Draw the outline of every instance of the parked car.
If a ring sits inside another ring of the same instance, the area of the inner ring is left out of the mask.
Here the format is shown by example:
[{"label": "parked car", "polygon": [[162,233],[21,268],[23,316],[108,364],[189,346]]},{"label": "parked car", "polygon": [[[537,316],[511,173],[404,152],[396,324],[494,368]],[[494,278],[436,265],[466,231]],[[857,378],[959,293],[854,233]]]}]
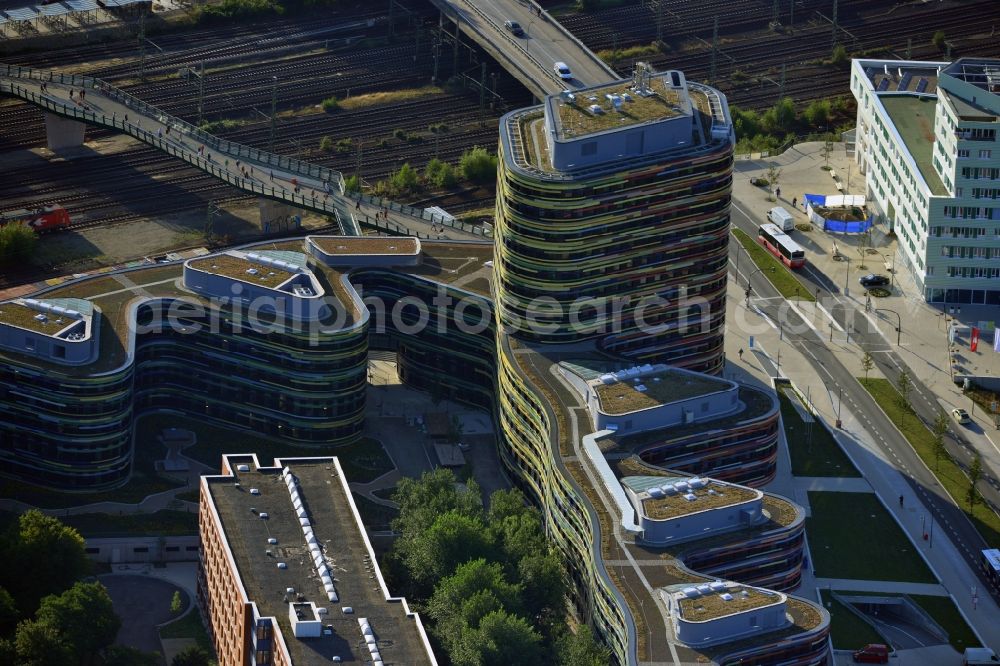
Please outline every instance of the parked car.
[{"label": "parked car", "polygon": [[966,424],[971,422],[971,418],[966,410],[962,408],[955,408],[951,410],[951,416],[957,423],[962,424]]},{"label": "parked car", "polygon": [[505,29],[514,35],[520,37],[524,35],[524,31],[517,21],[507,20],[504,24]]},{"label": "parked car", "polygon": [[572,80],[573,76],[568,66],[563,62],[559,61],[554,63],[554,71],[561,79],[566,80]]},{"label": "parked car", "polygon": [[872,274],[871,274],[860,277],[859,282],[863,288],[869,288],[889,286],[890,282],[890,278],[884,275]]},{"label": "parked car", "polygon": [[855,663],[865,663],[886,664],[889,660],[889,649],[887,645],[881,644],[867,644],[862,648],[854,652],[852,656]]}]

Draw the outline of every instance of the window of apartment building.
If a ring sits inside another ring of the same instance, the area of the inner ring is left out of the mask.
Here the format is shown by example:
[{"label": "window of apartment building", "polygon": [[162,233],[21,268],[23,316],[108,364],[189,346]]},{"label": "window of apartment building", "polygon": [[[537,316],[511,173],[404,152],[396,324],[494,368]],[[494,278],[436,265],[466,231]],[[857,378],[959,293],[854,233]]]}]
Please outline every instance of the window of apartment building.
[{"label": "window of apartment building", "polygon": [[63,345],[53,345],[53,355],[55,358],[59,358],[66,359],[66,347]]},{"label": "window of apartment building", "polygon": [[992,154],[992,150],[988,149],[980,149],[979,152],[979,159],[991,159]]},{"label": "window of apartment building", "polygon": [[148,553],[149,551],[148,547],[134,547],[133,550],[134,553]]},{"label": "window of apartment building", "polygon": [[25,347],[27,351],[35,351],[35,342],[34,338],[30,337],[25,337]]},{"label": "window of apartment building", "polygon": [[959,187],[955,189],[955,196],[958,197],[962,197],[964,192],[964,188],[960,187]]},{"label": "window of apartment building", "polygon": [[966,158],[970,157],[970,150],[966,149],[959,149],[957,152],[957,157],[960,158]]}]

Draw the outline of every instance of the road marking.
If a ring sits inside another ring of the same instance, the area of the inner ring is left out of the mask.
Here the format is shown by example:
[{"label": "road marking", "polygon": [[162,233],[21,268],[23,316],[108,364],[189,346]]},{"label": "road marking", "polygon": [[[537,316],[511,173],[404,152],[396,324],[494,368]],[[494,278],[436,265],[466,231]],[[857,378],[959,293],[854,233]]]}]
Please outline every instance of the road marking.
[{"label": "road marking", "polygon": [[844,332],[844,330],[835,319],[832,314],[828,311],[820,304],[817,301],[815,304],[825,315],[839,332]]},{"label": "road marking", "polygon": [[789,305],[793,311],[794,311],[799,315],[803,322],[805,322],[814,332],[819,333],[818,329],[817,329],[802,310],[796,306],[793,302],[789,301]]}]

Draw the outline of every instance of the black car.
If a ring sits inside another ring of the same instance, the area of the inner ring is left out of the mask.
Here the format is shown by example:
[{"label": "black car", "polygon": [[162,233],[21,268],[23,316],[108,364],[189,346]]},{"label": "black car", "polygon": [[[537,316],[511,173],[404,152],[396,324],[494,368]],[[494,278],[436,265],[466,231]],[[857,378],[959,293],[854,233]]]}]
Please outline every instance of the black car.
[{"label": "black car", "polygon": [[859,282],[862,287],[868,288],[889,286],[890,282],[890,278],[884,275],[870,274],[859,278]]},{"label": "black car", "polygon": [[518,22],[511,20],[507,20],[504,25],[506,29],[514,35],[519,37],[524,35],[523,29]]}]

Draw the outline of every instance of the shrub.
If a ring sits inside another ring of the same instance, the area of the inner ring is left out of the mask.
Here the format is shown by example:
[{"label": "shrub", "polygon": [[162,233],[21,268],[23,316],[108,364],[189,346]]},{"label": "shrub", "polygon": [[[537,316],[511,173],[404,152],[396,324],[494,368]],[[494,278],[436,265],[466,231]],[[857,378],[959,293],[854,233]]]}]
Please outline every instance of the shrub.
[{"label": "shrub", "polygon": [[388,183],[388,187],[393,194],[405,194],[414,192],[419,189],[419,176],[416,170],[408,163],[404,163],[400,169],[394,172],[389,176]]},{"label": "shrub", "polygon": [[337,141],[336,146],[336,153],[345,153],[350,152],[353,146],[353,141],[349,138],[344,138]]},{"label": "shrub", "polygon": [[740,82],[745,81],[749,78],[747,74],[740,69],[734,69],[730,77],[733,82]]},{"label": "shrub", "polygon": [[393,130],[392,135],[395,138],[405,141],[408,139],[408,133],[403,129],[398,128]]},{"label": "shrub", "polygon": [[388,147],[390,144],[390,142],[388,138],[382,137],[376,144],[376,146],[382,148]]},{"label": "shrub", "polygon": [[4,263],[27,259],[32,253],[37,242],[37,237],[32,228],[11,223],[0,228],[0,263]]},{"label": "shrub", "polygon": [[234,18],[238,19],[271,14],[280,15],[284,13],[284,8],[279,4],[270,0],[224,0],[220,3],[213,5],[205,5],[198,8],[196,16],[196,21],[205,23],[218,22]]},{"label": "shrub", "polygon": [[332,138],[327,135],[321,138],[319,145],[320,150],[326,152],[331,151],[333,144]]},{"label": "shrub", "polygon": [[831,104],[829,100],[813,100],[803,111],[803,118],[811,127],[816,128],[826,126],[829,122],[831,114]]},{"label": "shrub", "polygon": [[939,30],[934,33],[931,41],[934,46],[940,50],[944,50],[946,37],[944,31]]},{"label": "shrub", "polygon": [[454,187],[458,179],[455,168],[451,165],[435,157],[429,162],[425,168],[425,177],[430,184],[435,188],[442,189]]},{"label": "shrub", "polygon": [[447,132],[449,128],[447,124],[439,122],[440,123],[434,123],[428,126],[428,130],[432,133],[438,134]]},{"label": "shrub", "polygon": [[321,103],[321,108],[327,112],[331,112],[339,109],[339,102],[336,97],[331,97],[324,99]]},{"label": "shrub", "polygon": [[491,155],[487,150],[478,146],[464,152],[460,159],[459,168],[464,178],[474,183],[483,184],[496,182],[497,160],[496,155]]},{"label": "shrub", "polygon": [[344,182],[345,186],[345,190],[348,192],[359,192],[361,188],[360,180],[358,176],[354,175],[346,177]]},{"label": "shrub", "polygon": [[846,47],[841,44],[837,44],[834,48],[831,54],[831,64],[836,65],[840,65],[844,64],[848,61],[849,57]]}]

